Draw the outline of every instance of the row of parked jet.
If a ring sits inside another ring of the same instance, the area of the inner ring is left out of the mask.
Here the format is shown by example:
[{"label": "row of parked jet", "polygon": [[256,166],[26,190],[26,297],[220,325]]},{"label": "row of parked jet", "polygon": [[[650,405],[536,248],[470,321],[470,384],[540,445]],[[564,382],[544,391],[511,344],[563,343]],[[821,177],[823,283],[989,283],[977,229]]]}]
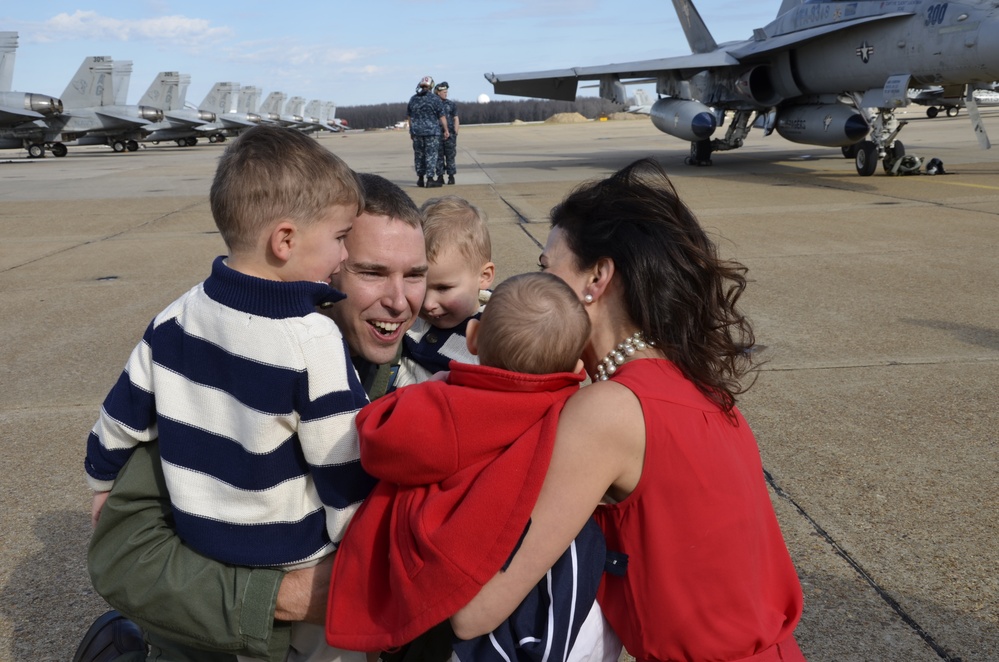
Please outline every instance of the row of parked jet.
[{"label": "row of parked jet", "polygon": [[31,158],[40,158],[49,152],[60,158],[68,153],[67,142],[79,145],[108,145],[116,152],[137,151],[140,142],[173,141],[182,146],[195,146],[202,137],[211,142],[222,142],[246,128],[262,122],[273,123],[311,133],[321,131],[341,131],[346,123],[335,118],[335,103],[317,100],[308,102],[302,97],[289,97],[281,92],[272,92],[259,104],[261,89],[232,82],[217,82],[199,106],[191,108],[185,100],[191,76],[175,72],[159,72],[137,105],[126,104],[132,66],[132,61],[116,61],[106,56],[86,57],[60,98],[34,93],[15,92],[11,89],[18,36],[16,32],[0,32],[0,149],[26,149]]}]

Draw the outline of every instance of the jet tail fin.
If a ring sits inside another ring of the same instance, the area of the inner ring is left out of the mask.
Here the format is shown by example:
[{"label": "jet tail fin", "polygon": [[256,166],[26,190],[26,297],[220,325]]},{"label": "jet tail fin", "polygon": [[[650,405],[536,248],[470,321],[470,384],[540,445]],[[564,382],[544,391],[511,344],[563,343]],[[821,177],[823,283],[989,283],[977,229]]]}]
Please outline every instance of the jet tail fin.
[{"label": "jet tail fin", "polygon": [[133,65],[133,61],[115,61],[112,63],[114,102],[115,105],[126,105],[131,76]]},{"label": "jet tail fin", "polygon": [[260,89],[254,86],[245,86],[241,88],[237,106],[237,112],[242,113],[256,113],[259,101]]},{"label": "jet tail fin", "polygon": [[234,112],[234,106],[232,102],[238,91],[238,84],[229,82],[217,82],[206,96],[199,109],[215,113],[218,115],[230,113]]},{"label": "jet tail fin", "polygon": [[717,44],[693,4],[691,0],[673,0],[674,6],[692,52],[696,54],[710,52],[717,49]]},{"label": "jet tail fin", "polygon": [[148,106],[166,111],[179,109],[174,107],[177,102],[177,95],[180,79],[178,72],[160,72],[140,99],[138,105]]},{"label": "jet tail fin", "polygon": [[259,111],[261,115],[268,114],[280,115],[282,111],[287,95],[281,92],[272,91],[265,99],[261,105]]},{"label": "jet tail fin", "polygon": [[67,86],[61,97],[65,108],[74,109],[115,105],[113,79],[113,59],[109,56],[91,56],[84,59],[80,67]]},{"label": "jet tail fin", "polygon": [[18,36],[17,32],[5,32],[0,32],[0,92],[11,91]]}]

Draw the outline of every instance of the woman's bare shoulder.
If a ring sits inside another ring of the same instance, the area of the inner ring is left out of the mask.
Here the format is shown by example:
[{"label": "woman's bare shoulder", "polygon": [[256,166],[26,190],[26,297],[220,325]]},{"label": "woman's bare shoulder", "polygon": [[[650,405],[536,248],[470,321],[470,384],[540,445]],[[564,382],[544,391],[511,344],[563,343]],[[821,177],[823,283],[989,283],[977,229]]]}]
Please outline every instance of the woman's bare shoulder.
[{"label": "woman's bare shoulder", "polygon": [[644,445],[645,429],[641,403],[630,389],[614,381],[602,381],[584,387],[570,398],[562,412],[559,423],[559,437],[577,446],[593,445],[595,453],[619,450],[623,446]]}]

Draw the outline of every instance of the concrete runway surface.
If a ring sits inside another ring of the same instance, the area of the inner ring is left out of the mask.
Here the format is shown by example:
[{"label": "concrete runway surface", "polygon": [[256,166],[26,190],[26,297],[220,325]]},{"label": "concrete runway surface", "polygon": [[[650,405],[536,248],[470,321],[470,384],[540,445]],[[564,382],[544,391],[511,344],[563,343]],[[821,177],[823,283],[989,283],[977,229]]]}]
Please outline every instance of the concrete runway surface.
[{"label": "concrete runway surface", "polygon": [[[417,202],[451,192],[469,198],[488,212],[499,279],[533,268],[547,235],[547,211],[580,181],[606,176],[639,157],[654,156],[669,169],[681,194],[719,241],[724,254],[747,264],[752,282],[742,302],[755,324],[765,366],[740,405],[758,437],[778,516],[805,590],[805,613],[796,634],[812,662],[851,660],[999,660],[999,497],[996,478],[999,465],[999,151],[979,151],[966,116],[927,120],[916,107],[901,137],[910,153],[944,160],[947,176],[860,177],[839,150],[797,145],[753,132],[743,150],[716,154],[714,167],[692,168],[682,164],[688,145],[657,132],[648,120],[461,128],[456,187],[416,189],[410,140],[401,130],[324,136],[319,139],[357,170],[380,173],[404,186]],[[70,148],[69,157],[29,160],[17,152],[0,152],[0,307],[0,542],[0,661],[68,660],[91,621],[107,608],[91,588],[85,567],[90,498],[82,468],[85,439],[105,396],[152,316],[208,273],[211,259],[225,250],[210,217],[207,194],[221,144],[179,149],[171,144],[118,155],[107,148]],[[985,123],[999,141],[999,114],[989,112]]]}]

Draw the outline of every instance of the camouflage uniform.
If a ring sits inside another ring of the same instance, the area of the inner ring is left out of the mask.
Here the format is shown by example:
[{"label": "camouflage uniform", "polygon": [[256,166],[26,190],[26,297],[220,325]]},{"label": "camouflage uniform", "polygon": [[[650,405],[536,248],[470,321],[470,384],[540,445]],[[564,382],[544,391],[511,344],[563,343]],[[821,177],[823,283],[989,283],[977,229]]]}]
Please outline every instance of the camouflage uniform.
[{"label": "camouflage uniform", "polygon": [[454,101],[447,99],[443,99],[442,102],[445,108],[444,115],[447,122],[448,130],[450,134],[448,138],[444,140],[437,161],[437,173],[440,175],[447,174],[453,176],[456,172],[456,163],[455,165],[457,135],[454,124],[454,120],[458,115],[457,107]]},{"label": "camouflage uniform", "polygon": [[408,105],[407,112],[410,122],[410,133],[413,138],[414,159],[416,172],[419,177],[435,178],[437,174],[437,165],[440,151],[442,130],[439,118],[445,114],[442,100],[428,88],[425,92],[421,91],[412,96]]}]

